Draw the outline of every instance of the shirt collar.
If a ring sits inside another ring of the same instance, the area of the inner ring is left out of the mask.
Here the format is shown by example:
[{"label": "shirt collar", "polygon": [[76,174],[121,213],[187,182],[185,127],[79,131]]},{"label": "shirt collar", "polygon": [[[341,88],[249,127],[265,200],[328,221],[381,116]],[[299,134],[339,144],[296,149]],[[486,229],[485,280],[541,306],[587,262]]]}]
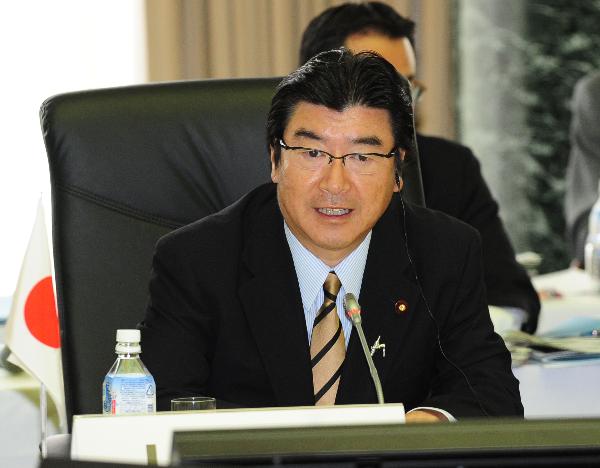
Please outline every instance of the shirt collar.
[{"label": "shirt collar", "polygon": [[284,229],[287,241],[291,252],[298,280],[304,311],[309,310],[320,291],[329,272],[334,270],[341,281],[343,293],[353,293],[358,301],[372,233],[371,230],[357,248],[333,268],[328,266],[300,243],[284,221]]}]

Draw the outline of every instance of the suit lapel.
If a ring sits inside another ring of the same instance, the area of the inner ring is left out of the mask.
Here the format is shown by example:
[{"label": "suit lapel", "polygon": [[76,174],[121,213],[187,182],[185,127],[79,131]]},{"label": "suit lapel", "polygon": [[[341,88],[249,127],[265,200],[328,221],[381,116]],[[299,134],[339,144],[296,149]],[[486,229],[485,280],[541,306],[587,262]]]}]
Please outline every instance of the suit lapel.
[{"label": "suit lapel", "polygon": [[277,404],[282,406],[295,405],[314,405],[308,340],[299,288],[291,254],[284,234],[282,218],[275,200],[261,207],[251,223],[243,256],[245,265],[249,273],[249,278],[242,282],[239,292],[240,299],[276,397]]},{"label": "suit lapel", "polygon": [[[378,338],[380,343],[385,344],[385,358],[382,349],[375,352],[373,358],[383,386],[394,362],[403,358],[402,351],[403,338],[407,332],[419,299],[418,290],[411,280],[411,269],[406,252],[400,211],[397,203],[393,202],[374,228],[362,284],[360,296],[362,323],[368,346],[372,347]],[[336,402],[341,404],[377,402],[373,383],[357,333],[353,330],[349,343],[341,381]],[[405,305],[405,312],[399,311],[399,301]]]}]

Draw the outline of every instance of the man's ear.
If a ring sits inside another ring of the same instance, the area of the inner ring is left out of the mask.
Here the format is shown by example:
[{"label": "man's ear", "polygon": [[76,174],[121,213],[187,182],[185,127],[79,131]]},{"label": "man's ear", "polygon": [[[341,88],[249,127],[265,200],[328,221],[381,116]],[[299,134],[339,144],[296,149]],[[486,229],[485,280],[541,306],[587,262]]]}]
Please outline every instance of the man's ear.
[{"label": "man's ear", "polygon": [[398,171],[395,171],[394,178],[395,176],[395,181],[394,192],[399,192],[402,190],[404,183],[402,177]]},{"label": "man's ear", "polygon": [[399,157],[400,159],[400,169],[397,168],[394,175],[395,179],[395,183],[394,192],[400,192],[403,188],[404,182],[402,176],[402,169],[401,169],[403,164],[406,152],[403,148],[402,150],[401,148]]},{"label": "man's ear", "polygon": [[273,147],[274,146],[270,146],[270,150],[271,170],[271,178],[272,182],[277,183],[279,182],[279,168],[275,160],[275,151]]}]

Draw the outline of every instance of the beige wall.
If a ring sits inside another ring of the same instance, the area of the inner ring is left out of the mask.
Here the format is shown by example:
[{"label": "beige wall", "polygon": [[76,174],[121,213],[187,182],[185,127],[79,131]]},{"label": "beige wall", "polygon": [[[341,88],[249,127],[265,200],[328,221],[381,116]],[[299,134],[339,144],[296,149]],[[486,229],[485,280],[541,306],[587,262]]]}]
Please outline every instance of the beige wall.
[{"label": "beige wall", "polygon": [[[148,73],[150,81],[165,81],[187,79],[274,76],[287,74],[298,66],[298,49],[302,32],[310,20],[326,8],[343,2],[343,0],[146,0],[148,51]],[[445,0],[387,0],[399,13],[417,20],[417,45],[419,57],[419,77],[428,87],[419,107],[419,121],[422,132],[450,137],[454,136],[454,116],[450,42],[449,2]]]}]

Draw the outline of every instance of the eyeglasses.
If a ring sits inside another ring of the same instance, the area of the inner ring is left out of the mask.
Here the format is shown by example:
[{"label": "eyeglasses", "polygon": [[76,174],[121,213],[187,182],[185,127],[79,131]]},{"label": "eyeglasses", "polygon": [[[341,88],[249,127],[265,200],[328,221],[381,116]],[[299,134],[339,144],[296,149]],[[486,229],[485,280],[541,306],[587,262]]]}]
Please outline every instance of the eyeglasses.
[{"label": "eyeglasses", "polygon": [[292,153],[295,157],[294,161],[302,168],[311,171],[318,171],[332,163],[335,158],[341,160],[346,169],[351,172],[356,174],[365,175],[373,174],[383,169],[383,160],[398,156],[399,150],[394,150],[386,154],[376,153],[350,153],[340,156],[335,156],[325,151],[317,149],[298,146],[288,146],[282,139],[278,139],[278,143],[281,148]]},{"label": "eyeglasses", "polygon": [[427,89],[425,85],[417,79],[414,78],[410,80],[411,88],[411,95],[413,103],[416,103]]}]

